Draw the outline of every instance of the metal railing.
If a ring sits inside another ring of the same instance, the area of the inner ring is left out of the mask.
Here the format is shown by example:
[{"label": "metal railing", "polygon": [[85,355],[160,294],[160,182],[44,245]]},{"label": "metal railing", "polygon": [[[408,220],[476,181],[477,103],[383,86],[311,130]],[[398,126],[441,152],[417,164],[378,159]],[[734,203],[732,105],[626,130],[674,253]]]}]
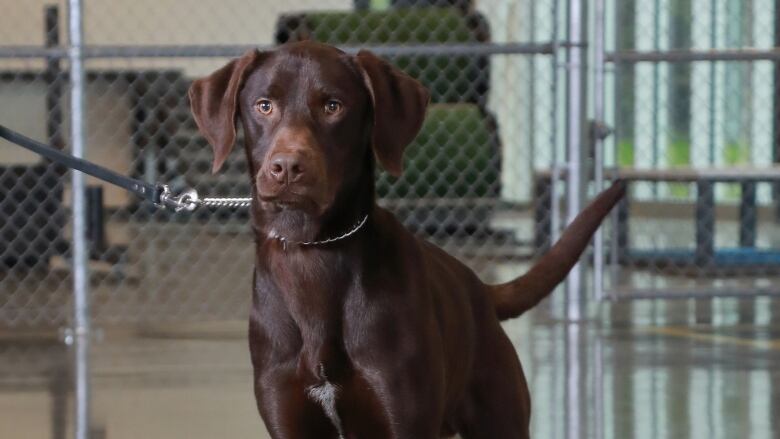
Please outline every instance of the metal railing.
[{"label": "metal railing", "polygon": [[[750,216],[748,221],[741,220],[737,225],[739,235],[738,248],[731,253],[719,254],[717,260],[699,258],[703,244],[712,254],[715,238],[715,211],[722,203],[720,196],[697,194],[696,211],[696,249],[690,253],[690,262],[679,252],[653,246],[654,255],[642,257],[641,267],[626,252],[627,232],[618,229],[628,224],[628,210],[613,212],[609,247],[605,248],[604,237],[600,232],[596,237],[593,260],[594,268],[593,288],[596,299],[622,300],[641,299],[702,299],[720,297],[742,297],[777,296],[776,288],[757,286],[752,280],[717,286],[717,278],[727,282],[733,274],[759,279],[774,279],[774,248],[758,249],[755,244],[758,204],[768,204],[767,200],[757,202],[755,182],[776,184],[777,171],[768,165],[744,165],[738,168],[725,162],[707,170],[691,162],[687,169],[677,170],[662,167],[656,168],[637,161],[638,169],[622,168],[615,173],[640,184],[653,185],[654,202],[672,206],[679,205],[680,201],[661,199],[655,188],[661,185],[684,181],[688,186],[677,186],[677,191],[687,199],[694,196],[689,187],[695,183],[700,192],[705,184],[711,192],[713,184],[742,183],[740,198],[740,217]],[[639,66],[650,65],[653,69],[653,117],[651,127],[640,126],[644,131],[652,131],[653,145],[671,142],[668,133],[658,131],[658,109],[668,104],[663,96],[666,84],[659,80],[658,69],[685,64],[705,63],[709,65],[709,101],[703,107],[700,103],[690,103],[689,113],[713,111],[713,106],[724,104],[716,100],[718,91],[725,87],[722,76],[715,75],[715,66],[736,65],[751,66],[761,62],[775,62],[780,60],[780,47],[661,48],[656,34],[653,49],[605,48],[604,31],[610,26],[603,0],[595,2],[594,45],[594,120],[598,126],[615,125],[614,130],[619,133],[625,124],[634,124],[625,115],[616,113],[613,121],[608,120],[603,99],[610,94],[615,97],[614,112],[618,111],[620,100],[636,99],[609,88],[608,79],[617,87],[620,79],[636,71]],[[695,285],[687,288],[676,285],[673,280],[655,288],[618,279],[618,272],[629,277],[637,270],[645,275],[669,278],[681,277],[694,281]],[[595,175],[596,187],[601,187],[605,177],[604,162],[611,161],[610,166],[622,166],[615,157],[605,157],[603,140],[594,135]],[[719,124],[711,114],[708,125],[698,130],[710,136],[706,140],[717,154],[726,147],[718,137]],[[714,6],[710,15],[698,15],[712,21],[708,43],[716,45],[716,23],[723,23],[731,18],[718,17]],[[620,35],[627,18],[614,11],[614,35]],[[613,2],[614,8],[629,8],[628,2]],[[613,155],[617,155],[618,142],[612,138]],[[655,16],[653,32],[660,33]],[[635,83],[634,90],[651,85]],[[658,161],[659,153],[654,151],[653,165]],[[692,139],[699,133],[682,133]],[[773,125],[759,128],[773,132]],[[734,94],[742,92],[731,88],[727,93]],[[659,5],[655,4],[654,14],[659,15]],[[773,145],[778,141],[774,132]]]}]

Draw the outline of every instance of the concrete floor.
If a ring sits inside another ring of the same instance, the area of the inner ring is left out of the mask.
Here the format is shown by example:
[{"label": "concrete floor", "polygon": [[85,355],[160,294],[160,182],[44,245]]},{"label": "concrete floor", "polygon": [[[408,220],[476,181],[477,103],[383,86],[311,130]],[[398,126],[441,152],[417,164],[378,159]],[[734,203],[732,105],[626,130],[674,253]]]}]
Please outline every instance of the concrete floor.
[{"label": "concrete floor", "polygon": [[[552,300],[530,315],[508,322],[505,326],[517,348],[530,382],[534,405],[533,432],[537,438],[780,438],[780,367],[780,301],[719,299],[712,301],[637,302],[599,307],[593,320],[573,325],[548,317],[558,304]],[[106,330],[103,340],[95,345],[93,360],[93,420],[97,437],[116,439],[157,438],[263,438],[268,437],[255,410],[250,381],[250,370],[243,321],[206,324],[147,327],[143,330]],[[0,438],[58,439],[71,436],[70,403],[63,377],[67,377],[68,352],[52,339],[17,336],[0,339]],[[57,405],[65,401],[65,414]]]}]

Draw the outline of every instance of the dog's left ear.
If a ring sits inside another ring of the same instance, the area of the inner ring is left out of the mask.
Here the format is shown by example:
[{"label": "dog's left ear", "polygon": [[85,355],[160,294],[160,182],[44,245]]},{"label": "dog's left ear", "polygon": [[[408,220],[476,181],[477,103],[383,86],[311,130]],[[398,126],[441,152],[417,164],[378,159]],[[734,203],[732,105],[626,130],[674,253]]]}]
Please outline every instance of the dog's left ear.
[{"label": "dog's left ear", "polygon": [[366,85],[372,99],[374,123],[372,135],[373,148],[377,159],[388,172],[396,177],[401,175],[403,168],[403,154],[406,147],[416,137],[422,125],[430,97],[429,93],[420,82],[368,51],[360,51],[356,57],[357,63],[361,67]]},{"label": "dog's left ear", "polygon": [[253,49],[214,72],[208,76],[194,81],[189,90],[189,96],[192,113],[199,129],[213,147],[214,157],[212,172],[216,173],[221,167],[232,150],[236,135],[236,118],[238,103],[238,95],[247,75],[257,64],[260,58],[261,53]]}]

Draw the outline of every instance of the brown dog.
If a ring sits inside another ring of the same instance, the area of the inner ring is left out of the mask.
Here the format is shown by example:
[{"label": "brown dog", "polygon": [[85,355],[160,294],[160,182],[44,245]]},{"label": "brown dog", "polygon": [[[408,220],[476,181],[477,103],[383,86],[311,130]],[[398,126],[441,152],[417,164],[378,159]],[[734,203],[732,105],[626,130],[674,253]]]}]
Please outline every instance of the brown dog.
[{"label": "brown dog", "polygon": [[415,80],[365,50],[352,57],[332,47],[311,42],[285,45],[272,52],[250,51],[205,78],[195,81],[190,91],[192,109],[199,128],[215,149],[214,172],[219,170],[235,142],[237,118],[242,122],[253,190],[252,224],[256,242],[255,278],[249,331],[255,390],[259,410],[273,438],[392,438],[425,439],[461,434],[465,438],[521,438],[529,436],[530,398],[516,353],[498,321],[520,315],[549,294],[574,265],[604,216],[623,194],[622,184],[606,190],[569,226],[557,244],[525,275],[504,285],[485,286],[470,269],[435,246],[410,234],[390,213],[376,205],[374,190],[375,158],[391,174],[400,175],[404,150],[421,128],[429,96],[426,90]]}]

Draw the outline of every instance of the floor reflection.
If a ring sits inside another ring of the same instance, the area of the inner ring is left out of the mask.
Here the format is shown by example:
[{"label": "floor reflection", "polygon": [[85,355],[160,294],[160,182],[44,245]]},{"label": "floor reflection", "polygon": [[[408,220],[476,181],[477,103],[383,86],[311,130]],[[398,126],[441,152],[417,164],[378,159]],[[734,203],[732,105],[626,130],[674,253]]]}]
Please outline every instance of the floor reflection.
[{"label": "floor reflection", "polygon": [[[533,433],[537,438],[774,438],[780,433],[773,414],[780,413],[780,320],[780,301],[720,299],[708,302],[671,301],[605,304],[594,311],[590,320],[576,324],[554,319],[555,301],[549,301],[531,315],[505,323],[506,328],[516,346],[526,372],[533,397]],[[96,344],[93,359],[95,432],[112,439],[148,437],[173,438],[253,438],[266,437],[254,407],[243,321],[190,326],[147,327],[142,330],[106,330],[106,339]],[[0,338],[0,438],[65,438],[69,432],[71,403],[68,388],[68,351],[53,339],[7,334]]]},{"label": "floor reflection", "polygon": [[774,438],[779,434],[772,414],[780,413],[780,349],[780,328],[777,324],[780,308],[777,301],[762,298],[755,302],[732,299],[719,299],[707,302],[638,302],[608,306],[587,324],[574,325],[547,319],[537,313],[535,323],[525,329],[533,334],[529,338],[519,326],[512,329],[526,368],[532,370],[531,384],[535,403],[533,426],[536,438]]}]

